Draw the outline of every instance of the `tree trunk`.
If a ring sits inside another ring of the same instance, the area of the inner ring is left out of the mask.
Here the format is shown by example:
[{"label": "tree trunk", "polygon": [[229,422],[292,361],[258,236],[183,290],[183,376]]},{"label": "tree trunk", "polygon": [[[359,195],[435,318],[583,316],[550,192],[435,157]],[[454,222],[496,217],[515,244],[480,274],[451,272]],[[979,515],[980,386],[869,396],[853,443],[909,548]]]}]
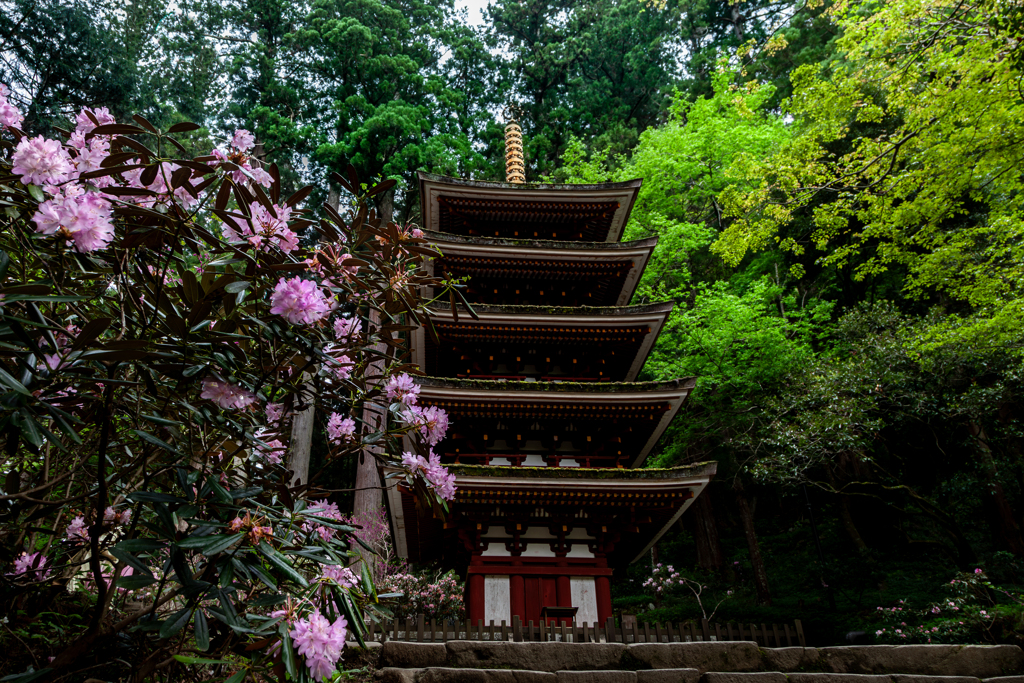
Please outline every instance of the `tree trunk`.
[{"label": "tree trunk", "polygon": [[[315,414],[313,398],[309,396],[302,399],[310,401],[304,409],[294,412],[290,443],[288,467],[292,472],[291,487],[300,484],[309,484],[309,465]],[[305,382],[301,394],[312,389],[310,382]]]},{"label": "tree trunk", "polygon": [[706,487],[704,491],[697,496],[691,507],[690,515],[693,525],[693,533],[696,546],[697,563],[702,569],[714,571],[722,571],[724,564],[724,556],[721,546],[711,496],[711,487]]},{"label": "tree trunk", "polygon": [[1002,486],[998,479],[996,464],[992,454],[984,427],[978,422],[973,420],[968,423],[968,428],[976,443],[986,477],[987,490],[984,495],[985,505],[989,508],[997,536],[997,543],[1006,547],[1015,555],[1024,556],[1024,540]]},{"label": "tree trunk", "polygon": [[770,606],[772,602],[766,569],[761,555],[754,525],[753,512],[745,490],[738,477],[733,488],[747,543],[750,558],[753,569],[753,575],[758,604]]}]

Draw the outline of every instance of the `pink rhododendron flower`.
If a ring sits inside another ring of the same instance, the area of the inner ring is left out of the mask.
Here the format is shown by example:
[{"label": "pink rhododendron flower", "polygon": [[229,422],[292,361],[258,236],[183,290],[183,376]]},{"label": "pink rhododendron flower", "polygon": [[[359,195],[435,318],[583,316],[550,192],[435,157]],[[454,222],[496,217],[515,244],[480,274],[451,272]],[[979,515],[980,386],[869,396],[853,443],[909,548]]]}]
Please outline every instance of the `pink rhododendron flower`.
[{"label": "pink rhododendron flower", "polygon": [[70,540],[75,541],[88,540],[89,538],[87,527],[83,516],[76,516],[66,529],[66,537]]},{"label": "pink rhododendron flower", "polygon": [[108,525],[125,525],[130,523],[132,511],[128,509],[119,512],[113,507],[106,507],[104,514],[104,523]]},{"label": "pink rhododendron flower", "polygon": [[63,183],[67,178],[67,174],[73,170],[70,158],[59,141],[44,139],[41,135],[34,138],[24,138],[17,146],[12,158],[12,173],[21,176],[22,183],[41,185]]},{"label": "pink rhododendron flower", "polygon": [[244,409],[257,400],[255,394],[239,386],[216,380],[204,380],[200,397],[211,400],[223,409]]},{"label": "pink rhododendron flower", "polygon": [[284,415],[284,405],[280,403],[268,403],[265,408],[265,412],[268,422],[272,424],[279,422]]},{"label": "pink rhododendron flower", "polygon": [[347,620],[341,615],[332,623],[316,610],[306,619],[295,620],[294,629],[288,632],[298,653],[304,657],[311,676],[317,681],[330,677],[334,674],[336,663],[340,660],[347,633]]},{"label": "pink rhododendron flower", "polygon": [[0,84],[0,126],[13,127],[20,127],[23,120],[22,114],[14,105],[9,102],[10,92],[9,88],[5,84]]},{"label": "pink rhododendron flower", "polygon": [[275,439],[270,441],[266,442],[266,448],[258,445],[256,447],[257,452],[267,463],[276,465],[282,463],[281,453],[285,450],[285,446],[279,440]]},{"label": "pink rhododendron flower", "polygon": [[359,335],[362,330],[362,324],[360,319],[354,317],[350,318],[338,318],[334,324],[334,329],[335,335],[338,340],[347,340],[351,337]]},{"label": "pink rhododendron flower", "polygon": [[112,241],[114,234],[111,209],[108,201],[95,192],[89,192],[64,204],[66,215],[66,229],[79,252],[87,253],[105,247]]},{"label": "pink rhododendron flower", "polygon": [[241,152],[246,152],[252,149],[255,143],[255,139],[252,133],[244,129],[237,129],[234,133],[230,144]]},{"label": "pink rhododendron flower", "polygon": [[248,241],[251,245],[259,249],[267,249],[275,245],[287,254],[298,248],[298,235],[288,228],[288,221],[291,215],[291,207],[274,205],[274,214],[259,202],[253,202],[250,206],[251,218],[248,222],[233,218],[233,223],[224,223],[223,230],[225,238],[232,242]]},{"label": "pink rhododendron flower", "polygon": [[323,570],[323,577],[333,581],[345,588],[355,588],[358,584],[358,580],[354,573],[349,568],[336,565],[324,565]]},{"label": "pink rhododendron flower", "polygon": [[330,303],[320,287],[314,282],[297,276],[289,280],[280,279],[271,297],[271,313],[280,315],[291,324],[312,324],[326,317],[331,311]]},{"label": "pink rhododendron flower", "polygon": [[417,406],[412,406],[403,413],[402,417],[405,422],[418,429],[426,441],[431,445],[436,445],[444,436],[448,428],[449,422],[447,414],[442,408],[431,406],[424,409]]},{"label": "pink rhododendron flower", "polygon": [[440,456],[431,451],[424,477],[429,485],[434,489],[438,496],[445,500],[453,500],[455,493],[455,476],[451,474],[440,462]]},{"label": "pink rhododendron flower", "polygon": [[428,464],[427,460],[421,456],[408,452],[404,452],[402,458],[402,464],[413,476],[418,471],[425,471]]},{"label": "pink rhododendron flower", "polygon": [[385,393],[388,398],[394,401],[398,401],[408,406],[413,406],[417,404],[420,388],[407,373],[391,377],[386,384],[385,389]]},{"label": "pink rhododendron flower", "polygon": [[[326,500],[313,501],[315,502],[306,510],[309,514],[342,523],[345,519],[337,505]],[[306,534],[317,533],[323,541],[329,541],[335,537],[335,530],[331,528],[317,523],[316,520],[310,520],[303,523],[302,529]]]},{"label": "pink rhododendron flower", "polygon": [[344,440],[350,440],[355,433],[356,423],[351,417],[345,418],[339,413],[332,413],[329,419],[327,427],[327,431],[329,438],[332,443],[339,443]]},{"label": "pink rhododendron flower", "polygon": [[333,371],[336,377],[341,380],[348,379],[351,375],[351,371],[354,364],[352,360],[346,355],[341,355],[333,359],[332,366]]},{"label": "pink rhododendron flower", "polygon": [[100,125],[108,125],[117,122],[106,107],[101,107],[95,109],[83,108],[76,118],[76,127],[75,132],[84,135],[92,131],[96,126],[89,114],[90,112]]},{"label": "pink rhododendron flower", "polygon": [[20,556],[15,559],[13,572],[7,575],[17,579],[30,579],[40,581],[48,577],[50,571],[45,568],[48,561],[46,556],[41,552],[36,552],[32,553],[22,552]]}]

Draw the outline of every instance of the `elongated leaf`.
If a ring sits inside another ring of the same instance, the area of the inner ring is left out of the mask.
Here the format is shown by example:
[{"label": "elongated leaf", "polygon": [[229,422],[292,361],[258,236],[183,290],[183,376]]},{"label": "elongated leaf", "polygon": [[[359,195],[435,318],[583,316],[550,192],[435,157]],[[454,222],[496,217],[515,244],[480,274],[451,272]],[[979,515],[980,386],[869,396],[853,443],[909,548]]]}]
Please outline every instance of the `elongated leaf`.
[{"label": "elongated leaf", "polygon": [[189,132],[201,128],[198,124],[191,122],[181,122],[168,127],[168,133],[174,133]]},{"label": "elongated leaf", "polygon": [[25,396],[32,396],[31,392],[20,382],[0,367],[0,383],[1,383],[14,391]]},{"label": "elongated leaf", "polygon": [[181,630],[189,620],[191,616],[191,608],[187,607],[180,610],[163,622],[160,628],[159,634],[161,639],[166,639],[171,637]]},{"label": "elongated leaf", "polygon": [[242,669],[234,674],[224,681],[224,683],[242,683],[246,677],[247,671],[246,669]]},{"label": "elongated leaf", "polygon": [[150,443],[166,450],[175,455],[183,457],[177,450],[176,448],[166,442],[147,432],[139,430],[133,430],[134,433],[144,440]]},{"label": "elongated leaf", "polygon": [[283,624],[279,628],[282,640],[282,660],[285,666],[286,672],[291,679],[297,678],[297,667],[295,653],[289,634],[287,625]]},{"label": "elongated leaf", "polygon": [[109,549],[109,552],[117,558],[131,567],[135,570],[140,572],[145,575],[152,576],[152,570],[144,563],[129,552],[128,552],[116,546]]},{"label": "elongated leaf", "polygon": [[280,553],[265,542],[261,542],[258,549],[263,553],[269,563],[294,582],[303,587],[307,587],[308,583],[304,577],[296,571],[294,567],[285,556]]},{"label": "elongated leaf", "polygon": [[139,552],[150,552],[165,548],[165,543],[149,539],[127,539],[118,543],[115,547],[126,552],[134,553]]},{"label": "elongated leaf", "polygon": [[[211,664],[215,665],[220,664],[232,664],[232,661],[194,657],[183,655],[174,655],[173,658],[178,661],[187,664]],[[201,612],[197,612],[198,615]]]},{"label": "elongated leaf", "polygon": [[207,620],[202,609],[197,609],[194,615],[194,631],[197,647],[201,651],[206,652],[209,648],[209,630]]},{"label": "elongated leaf", "polygon": [[119,578],[117,582],[117,588],[132,591],[140,589],[158,583],[154,577],[143,575],[133,575]]},{"label": "elongated leaf", "polygon": [[177,545],[182,548],[198,549],[204,556],[211,557],[230,548],[238,542],[245,534],[238,533],[236,534],[222,534],[198,537],[193,536],[182,540]]},{"label": "elongated leaf", "polygon": [[189,501],[183,498],[163,493],[140,491],[129,494],[128,498],[133,501],[138,502],[151,502],[174,503],[188,503]]}]

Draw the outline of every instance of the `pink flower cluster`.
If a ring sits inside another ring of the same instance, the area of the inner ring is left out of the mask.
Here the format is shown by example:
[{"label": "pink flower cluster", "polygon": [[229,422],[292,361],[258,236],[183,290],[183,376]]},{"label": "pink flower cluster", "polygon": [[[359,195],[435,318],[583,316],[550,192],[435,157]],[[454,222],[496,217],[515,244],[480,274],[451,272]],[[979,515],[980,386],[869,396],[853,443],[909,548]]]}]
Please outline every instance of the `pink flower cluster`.
[{"label": "pink flower cluster", "polygon": [[9,101],[10,91],[6,85],[0,83],[0,126],[9,127],[20,127],[23,117],[20,111]]},{"label": "pink flower cluster", "polygon": [[241,222],[234,218],[232,223],[224,223],[223,230],[224,235],[230,242],[239,242],[246,241],[257,249],[267,250],[276,246],[287,254],[298,248],[298,235],[288,227],[292,209],[287,206],[272,205],[273,212],[259,202],[253,202],[250,206],[250,220]]},{"label": "pink flower cluster", "polygon": [[34,138],[23,138],[18,144],[12,157],[12,173],[21,176],[22,183],[42,186],[55,185],[65,182],[74,168],[68,153],[59,141],[46,139],[40,135]]},{"label": "pink flower cluster", "polygon": [[130,523],[132,513],[130,509],[126,509],[119,512],[113,507],[106,507],[104,514],[104,524],[109,525],[125,525]]},{"label": "pink flower cluster", "polygon": [[359,318],[354,317],[350,318],[338,318],[334,323],[334,330],[336,338],[340,341],[350,342],[352,338],[358,336],[362,330],[362,324]]},{"label": "pink flower cluster", "polygon": [[327,430],[328,436],[332,444],[337,445],[345,441],[351,441],[355,433],[356,425],[355,421],[350,417],[344,417],[338,413],[332,413],[328,421]]},{"label": "pink flower cluster", "polygon": [[324,565],[323,572],[323,578],[334,582],[344,588],[349,589],[355,588],[358,584],[358,580],[354,573],[349,568],[338,565]]},{"label": "pink flower cluster", "polygon": [[403,453],[402,463],[412,475],[419,471],[430,488],[443,500],[453,500],[455,496],[455,477],[440,463],[440,457],[431,450],[429,460],[419,455],[407,452]]},{"label": "pink flower cluster", "polygon": [[388,399],[402,403],[407,406],[413,406],[417,404],[420,388],[406,372],[400,375],[392,376],[387,382],[385,386],[385,393]]},{"label": "pink flower cluster", "polygon": [[282,454],[287,447],[277,439],[267,441],[265,447],[258,444],[255,447],[256,454],[268,464],[275,465],[282,463]]},{"label": "pink flower cluster", "polygon": [[[337,504],[325,500],[313,501],[312,505],[308,508],[306,512],[311,515],[334,521],[342,524],[345,520]],[[335,538],[336,533],[334,529],[317,523],[316,520],[308,520],[302,524],[301,529],[307,534],[317,534],[323,541],[328,542]]]},{"label": "pink flower cluster", "polygon": [[317,681],[332,677],[335,672],[337,663],[341,658],[347,633],[347,620],[341,615],[332,623],[316,610],[306,619],[296,620],[289,634],[298,653],[303,656],[312,678]]},{"label": "pink flower cluster", "polygon": [[252,392],[239,386],[217,380],[204,380],[200,397],[211,400],[223,409],[236,409],[243,410],[256,401],[256,395]]},{"label": "pink flower cluster", "polygon": [[218,164],[233,164],[239,168],[230,170],[230,174],[233,181],[239,184],[247,184],[251,180],[264,187],[269,187],[273,181],[272,176],[260,167],[253,165],[250,153],[255,144],[255,138],[249,131],[242,129],[237,129],[234,134],[231,141],[229,150],[225,151],[217,148],[212,151],[212,155]]},{"label": "pink flower cluster", "polygon": [[285,416],[285,412],[284,405],[280,403],[267,403],[265,410],[267,421],[272,424],[280,422]]},{"label": "pink flower cluster", "polygon": [[22,552],[20,556],[15,559],[13,572],[6,574],[15,579],[26,579],[38,581],[44,580],[48,577],[50,572],[46,567],[48,561],[46,556],[41,552],[36,552],[32,553]]},{"label": "pink flower cluster", "polygon": [[280,315],[291,324],[302,325],[310,325],[315,323],[329,315],[332,309],[330,301],[316,282],[297,276],[289,280],[280,279],[271,296],[271,314]]},{"label": "pink flower cluster", "polygon": [[89,539],[87,527],[83,516],[76,516],[67,527],[65,532],[67,539],[76,542]]},{"label": "pink flower cluster", "polygon": [[409,407],[401,414],[404,422],[419,430],[426,441],[432,446],[440,442],[446,434],[449,424],[447,412],[436,406],[431,406],[424,408],[415,405]]},{"label": "pink flower cluster", "polygon": [[78,251],[86,253],[104,248],[113,240],[114,234],[113,218],[109,201],[96,192],[86,192],[78,185],[68,185],[60,191],[55,191],[53,198],[42,202],[32,220],[36,223],[36,232],[45,235],[59,234],[71,240]]}]

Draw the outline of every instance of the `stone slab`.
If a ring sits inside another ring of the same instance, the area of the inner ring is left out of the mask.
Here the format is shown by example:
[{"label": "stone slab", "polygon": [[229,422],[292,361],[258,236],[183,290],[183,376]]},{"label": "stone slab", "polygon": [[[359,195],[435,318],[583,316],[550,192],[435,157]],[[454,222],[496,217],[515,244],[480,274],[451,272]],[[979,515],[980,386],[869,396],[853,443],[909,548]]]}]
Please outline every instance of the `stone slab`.
[{"label": "stone slab", "polygon": [[556,673],[557,677],[557,683],[637,683],[637,676],[635,672],[631,671],[560,671]]},{"label": "stone slab", "polygon": [[918,674],[938,676],[968,676],[982,678],[1021,673],[1024,669],[1024,652],[1016,645],[935,645],[868,646],[819,647],[820,669],[837,673],[884,674]]},{"label": "stone slab", "polygon": [[700,678],[700,673],[697,669],[691,668],[679,668],[675,669],[640,670],[636,672],[637,678],[637,683],[697,683]]},{"label": "stone slab", "polygon": [[786,675],[780,672],[710,672],[703,674],[701,679],[701,683],[787,683]]},{"label": "stone slab", "polygon": [[789,683],[892,683],[891,677],[886,675],[870,674],[831,673],[827,672],[796,672],[788,675]]},{"label": "stone slab", "polygon": [[983,679],[982,683],[1024,683],[1024,675],[1013,675],[1009,676],[1002,676]]},{"label": "stone slab", "polygon": [[466,668],[506,668],[549,672],[566,671],[619,669],[626,646],[622,644],[608,643],[514,642],[450,641],[447,644],[448,666]]},{"label": "stone slab", "polygon": [[623,662],[631,665],[625,668],[646,669],[670,669],[693,668],[702,673],[710,671],[719,672],[758,671],[761,667],[761,656],[757,645],[751,642],[689,642],[685,643],[649,643],[630,644]]},{"label": "stone slab", "polygon": [[[891,677],[893,683],[981,683],[978,678],[971,676],[934,676],[915,674],[893,674]],[[1023,679],[1016,683],[1024,683],[1024,677]]]},{"label": "stone slab", "polygon": [[786,672],[808,670],[812,671],[819,668],[820,662],[819,652],[816,648],[798,647],[785,647],[781,648],[766,648],[759,651],[764,661],[763,666],[764,670]]},{"label": "stone slab", "polygon": [[528,670],[496,669],[428,668],[420,673],[415,683],[558,683],[558,677],[556,673]]},{"label": "stone slab", "polygon": [[416,683],[418,676],[424,670],[420,669],[411,669],[388,667],[379,670],[375,673],[374,678],[375,683]]},{"label": "stone slab", "polygon": [[381,667],[405,668],[414,669],[432,667],[445,667],[447,660],[448,652],[444,643],[416,643],[396,641],[387,641],[380,649],[378,664]]}]

